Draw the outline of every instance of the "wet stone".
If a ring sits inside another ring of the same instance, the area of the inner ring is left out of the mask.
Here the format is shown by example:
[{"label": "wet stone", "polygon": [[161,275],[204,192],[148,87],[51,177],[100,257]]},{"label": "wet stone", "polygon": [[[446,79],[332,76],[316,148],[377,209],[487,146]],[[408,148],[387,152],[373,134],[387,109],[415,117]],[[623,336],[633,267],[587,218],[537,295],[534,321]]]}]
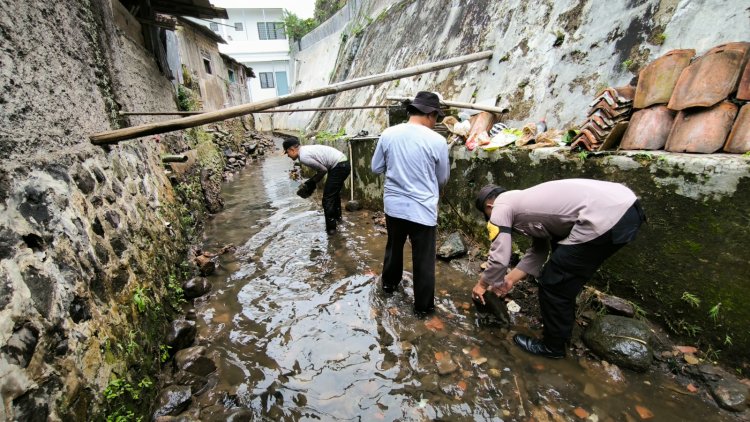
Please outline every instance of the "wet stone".
[{"label": "wet stone", "polygon": [[181,350],[192,345],[195,339],[197,330],[195,321],[179,320],[175,320],[172,324],[170,331],[167,336],[166,341],[169,346],[171,346],[173,351]]},{"label": "wet stone", "polygon": [[27,323],[14,331],[4,347],[0,349],[9,363],[17,365],[25,369],[31,360],[38,342],[39,331],[31,323]]},{"label": "wet stone", "polygon": [[175,356],[175,363],[179,371],[180,370],[190,372],[197,375],[206,376],[216,370],[216,364],[209,358],[205,357],[206,348],[202,346],[196,346],[178,351]]},{"label": "wet stone", "polygon": [[153,419],[163,416],[169,415],[173,416],[177,415],[186,409],[190,403],[191,399],[191,389],[187,386],[169,386],[160,392],[155,407],[156,409],[153,415]]},{"label": "wet stone", "polygon": [[104,171],[98,167],[94,167],[92,170],[96,179],[98,183],[102,183],[107,180]]},{"label": "wet stone", "polygon": [[636,320],[620,316],[606,315],[593,321],[584,333],[583,339],[586,345],[601,358],[616,365],[639,371],[644,371],[648,369],[653,359],[653,350],[650,344],[650,331],[644,323]]},{"label": "wet stone", "polygon": [[602,293],[597,296],[598,301],[601,305],[608,310],[609,313],[617,315],[620,315],[632,318],[635,314],[635,310],[631,303],[628,301],[618,297]]},{"label": "wet stone", "polygon": [[212,274],[215,270],[216,266],[214,258],[203,255],[198,255],[194,260],[198,268],[201,275],[206,276]]},{"label": "wet stone", "polygon": [[458,366],[451,357],[449,353],[443,353],[441,357],[437,362],[438,374],[442,376],[450,374],[458,370]]},{"label": "wet stone", "polygon": [[211,291],[212,285],[206,278],[202,277],[197,277],[187,281],[182,285],[183,293],[186,299],[193,299],[202,296]]},{"label": "wet stone", "polygon": [[719,406],[727,410],[735,412],[740,412],[745,411],[748,407],[748,386],[745,385],[734,379],[721,379],[721,380],[709,383],[709,389],[711,394],[714,398]]},{"label": "wet stone", "polygon": [[463,242],[459,233],[455,232],[450,234],[439,248],[437,254],[438,257],[445,260],[449,260],[455,258],[465,255],[467,253],[467,249]]}]

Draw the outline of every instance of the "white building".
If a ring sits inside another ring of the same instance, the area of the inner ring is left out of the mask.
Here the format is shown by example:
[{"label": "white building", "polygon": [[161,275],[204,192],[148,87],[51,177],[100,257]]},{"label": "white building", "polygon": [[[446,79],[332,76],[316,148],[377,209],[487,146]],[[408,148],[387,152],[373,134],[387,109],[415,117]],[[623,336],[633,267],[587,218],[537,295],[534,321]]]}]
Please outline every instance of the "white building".
[{"label": "white building", "polygon": [[228,44],[219,46],[220,52],[253,69],[256,77],[247,80],[251,102],[272,98],[289,93],[290,76],[289,55],[289,42],[283,28],[283,9],[295,10],[299,6],[300,0],[212,0],[212,5],[227,9],[228,19],[214,19],[200,22],[222,37]]}]

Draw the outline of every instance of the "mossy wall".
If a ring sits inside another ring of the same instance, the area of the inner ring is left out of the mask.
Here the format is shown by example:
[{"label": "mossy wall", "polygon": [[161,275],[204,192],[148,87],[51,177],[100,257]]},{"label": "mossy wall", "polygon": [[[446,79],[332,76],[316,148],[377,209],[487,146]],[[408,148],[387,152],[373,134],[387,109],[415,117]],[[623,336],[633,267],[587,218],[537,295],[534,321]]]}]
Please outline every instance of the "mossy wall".
[{"label": "mossy wall", "polygon": [[[463,147],[454,147],[451,152],[452,161],[451,176],[441,203],[439,221],[441,233],[456,229],[487,244],[483,219],[473,206],[475,192],[487,183],[495,183],[510,189],[523,189],[549,180],[580,177],[624,183],[638,195],[648,216],[648,222],[642,229],[637,240],[606,262],[592,284],[631,300],[644,309],[649,319],[661,323],[705,351],[717,351],[720,359],[741,369],[750,361],[750,333],[746,325],[750,318],[750,252],[747,247],[750,229],[750,157],[730,155],[695,155],[654,152],[647,153],[629,152],[589,154],[572,154],[563,149],[515,150],[487,152],[469,152]],[[370,173],[369,165],[377,140],[354,141],[355,196],[369,208],[382,209],[382,177]]]}]

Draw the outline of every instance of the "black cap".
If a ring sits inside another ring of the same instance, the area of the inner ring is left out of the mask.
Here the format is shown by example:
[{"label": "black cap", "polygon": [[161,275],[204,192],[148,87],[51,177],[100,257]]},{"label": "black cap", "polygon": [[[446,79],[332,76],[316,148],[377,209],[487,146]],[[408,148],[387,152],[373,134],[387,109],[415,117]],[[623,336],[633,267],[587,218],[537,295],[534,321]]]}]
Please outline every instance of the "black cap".
[{"label": "black cap", "polygon": [[[484,216],[485,202],[490,198],[497,197],[502,193],[506,191],[506,189],[496,185],[489,184],[481,188],[476,197],[475,206]],[[484,219],[487,219],[486,214]]]},{"label": "black cap", "polygon": [[428,114],[436,111],[440,117],[444,117],[445,115],[441,108],[440,99],[436,93],[425,91],[421,91],[416,94],[415,99],[405,102],[407,109],[411,107],[415,108],[423,113]]},{"label": "black cap", "polygon": [[299,140],[295,139],[285,139],[282,144],[282,148],[285,154],[286,154],[288,149],[292,147],[300,144]]}]

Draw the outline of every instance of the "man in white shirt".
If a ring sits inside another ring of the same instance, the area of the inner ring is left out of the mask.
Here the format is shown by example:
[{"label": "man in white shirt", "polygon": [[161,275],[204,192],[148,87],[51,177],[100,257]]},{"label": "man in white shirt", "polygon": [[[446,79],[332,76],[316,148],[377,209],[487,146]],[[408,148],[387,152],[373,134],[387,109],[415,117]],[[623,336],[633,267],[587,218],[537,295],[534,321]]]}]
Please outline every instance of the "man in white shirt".
[{"label": "man in white shirt", "polygon": [[316,184],[327,175],[327,179],[324,187],[322,203],[325,218],[326,230],[329,235],[335,234],[337,223],[342,218],[340,193],[346,179],[350,173],[350,165],[346,156],[335,148],[323,145],[301,145],[297,139],[288,139],[283,142],[282,147],[287,155],[293,160],[299,159],[303,165],[316,170],[316,174],[304,183],[305,190],[311,193],[314,189]]},{"label": "man in white shirt", "polygon": [[408,122],[388,128],[382,133],[371,162],[371,170],[376,173],[385,173],[384,200],[388,238],[385,253],[382,277],[382,285],[385,292],[392,293],[401,282],[403,269],[403,248],[407,237],[411,240],[412,248],[414,296],[415,300],[414,308],[416,315],[424,315],[434,312],[435,264],[436,254],[436,233],[439,190],[448,180],[450,169],[447,144],[444,138],[432,130],[440,117],[445,116],[440,107],[439,97],[435,93],[422,91],[417,94],[414,100],[407,103]]}]

